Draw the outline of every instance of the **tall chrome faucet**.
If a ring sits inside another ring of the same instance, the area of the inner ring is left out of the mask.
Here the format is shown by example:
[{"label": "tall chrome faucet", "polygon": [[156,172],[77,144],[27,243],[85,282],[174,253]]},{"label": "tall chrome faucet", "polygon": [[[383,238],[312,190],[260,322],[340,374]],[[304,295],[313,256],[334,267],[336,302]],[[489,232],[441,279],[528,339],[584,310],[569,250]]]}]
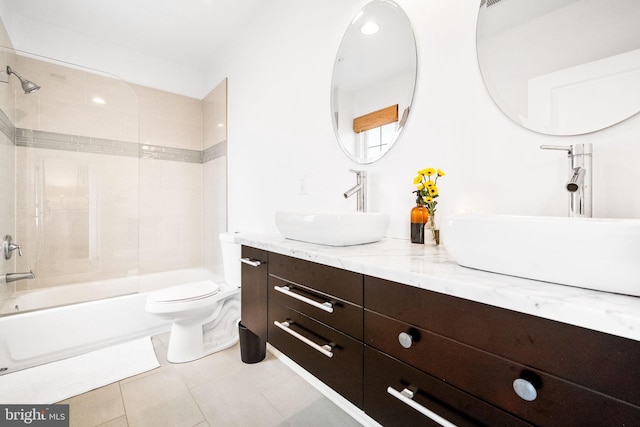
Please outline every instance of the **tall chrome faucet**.
[{"label": "tall chrome faucet", "polygon": [[592,143],[574,144],[570,146],[540,145],[541,150],[542,149],[567,151],[569,160],[569,179],[566,184],[566,188],[569,193],[569,217],[592,217]]},{"label": "tall chrome faucet", "polygon": [[357,193],[357,212],[366,212],[366,197],[367,175],[367,171],[362,171],[350,169],[350,172],[356,173],[357,182],[355,186],[348,190],[344,193],[344,197],[348,198]]}]

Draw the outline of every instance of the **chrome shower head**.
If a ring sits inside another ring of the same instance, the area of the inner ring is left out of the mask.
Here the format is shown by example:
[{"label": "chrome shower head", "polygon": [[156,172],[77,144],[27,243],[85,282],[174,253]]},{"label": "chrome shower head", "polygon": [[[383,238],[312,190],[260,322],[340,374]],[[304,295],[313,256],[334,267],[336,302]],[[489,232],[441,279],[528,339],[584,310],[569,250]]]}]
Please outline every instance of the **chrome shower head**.
[{"label": "chrome shower head", "polygon": [[6,71],[8,76],[12,74],[13,74],[20,80],[23,91],[24,90],[25,94],[28,94],[36,91],[40,89],[40,86],[31,81],[25,79],[18,74],[9,67],[11,66],[6,66]]}]

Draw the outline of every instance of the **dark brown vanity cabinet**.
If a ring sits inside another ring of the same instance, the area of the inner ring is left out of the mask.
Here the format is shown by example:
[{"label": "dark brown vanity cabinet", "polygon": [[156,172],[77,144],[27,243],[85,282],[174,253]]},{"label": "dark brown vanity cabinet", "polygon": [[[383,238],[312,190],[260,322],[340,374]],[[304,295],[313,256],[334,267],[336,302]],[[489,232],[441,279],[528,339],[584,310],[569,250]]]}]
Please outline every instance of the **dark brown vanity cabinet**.
[{"label": "dark brown vanity cabinet", "polygon": [[[406,389],[420,396],[434,396],[471,417],[466,422],[495,426],[525,424],[556,426],[624,426],[640,424],[640,407],[637,400],[640,388],[640,343],[635,341],[441,294],[376,278],[366,277],[364,291],[365,298],[364,343],[391,358],[387,365],[406,370],[410,367],[417,371],[412,374],[393,375],[390,367],[387,380],[399,393]],[[365,356],[365,410],[373,416],[393,400],[383,394],[388,386],[375,377],[380,375],[374,358]],[[446,392],[434,390],[445,388],[443,383],[435,388],[424,381],[424,374],[465,393],[468,409],[458,403],[450,404]],[[394,401],[398,410],[383,419],[400,420],[402,416],[413,417],[416,411],[406,405],[404,409]],[[454,410],[452,423],[462,424]],[[478,405],[477,401],[485,402],[486,406]],[[400,421],[388,425],[403,425]]]},{"label": "dark brown vanity cabinet", "polygon": [[356,406],[362,408],[363,349],[362,338],[362,294],[363,279],[362,275],[331,267],[271,253],[269,271],[269,343],[343,396]]},{"label": "dark brown vanity cabinet", "polygon": [[257,267],[243,266],[242,321],[257,334],[268,334],[268,342],[384,426],[433,425],[484,426],[640,426],[640,342],[389,281],[274,253],[244,247],[242,256],[269,261]]},{"label": "dark brown vanity cabinet", "polygon": [[241,253],[241,278],[242,282],[241,293],[241,320],[243,325],[264,341],[267,342],[267,324],[268,320],[267,311],[268,285],[268,259],[269,253],[266,251],[246,246],[242,246]]},{"label": "dark brown vanity cabinet", "polygon": [[[364,404],[366,413],[384,426],[434,426],[441,425],[434,419],[444,420],[456,426],[531,426],[529,424],[441,380],[371,347],[365,345],[364,362],[365,377],[364,382]],[[424,415],[425,410],[430,415]]]}]

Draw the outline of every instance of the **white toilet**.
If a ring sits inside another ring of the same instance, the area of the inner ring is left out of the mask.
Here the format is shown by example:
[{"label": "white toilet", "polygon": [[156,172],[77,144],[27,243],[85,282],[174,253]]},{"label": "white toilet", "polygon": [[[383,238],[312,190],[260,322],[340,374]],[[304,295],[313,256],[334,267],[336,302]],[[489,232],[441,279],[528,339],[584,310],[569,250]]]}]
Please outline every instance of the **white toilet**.
[{"label": "white toilet", "polygon": [[211,280],[206,280],[172,286],[149,294],[145,306],[147,312],[172,321],[167,357],[168,361],[174,363],[181,363],[195,360],[233,345],[238,341],[238,323],[240,319],[240,306],[241,246],[235,243],[232,233],[221,233],[220,238],[225,278],[224,282],[217,283]]}]

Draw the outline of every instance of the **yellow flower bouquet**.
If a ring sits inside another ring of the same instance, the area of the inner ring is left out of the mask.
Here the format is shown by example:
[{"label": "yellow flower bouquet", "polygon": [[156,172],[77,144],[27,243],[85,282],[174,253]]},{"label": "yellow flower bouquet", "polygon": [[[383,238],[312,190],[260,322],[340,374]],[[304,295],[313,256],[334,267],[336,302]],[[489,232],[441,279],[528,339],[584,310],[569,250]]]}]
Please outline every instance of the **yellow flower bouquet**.
[{"label": "yellow flower bouquet", "polygon": [[437,182],[440,177],[445,176],[445,174],[441,169],[428,168],[417,171],[418,175],[414,179],[412,183],[418,187],[414,192],[418,197],[418,202],[424,206],[428,212],[430,220],[430,226],[435,243],[439,245],[439,231],[435,224],[435,216],[437,203],[437,199],[439,196],[439,192]]}]

